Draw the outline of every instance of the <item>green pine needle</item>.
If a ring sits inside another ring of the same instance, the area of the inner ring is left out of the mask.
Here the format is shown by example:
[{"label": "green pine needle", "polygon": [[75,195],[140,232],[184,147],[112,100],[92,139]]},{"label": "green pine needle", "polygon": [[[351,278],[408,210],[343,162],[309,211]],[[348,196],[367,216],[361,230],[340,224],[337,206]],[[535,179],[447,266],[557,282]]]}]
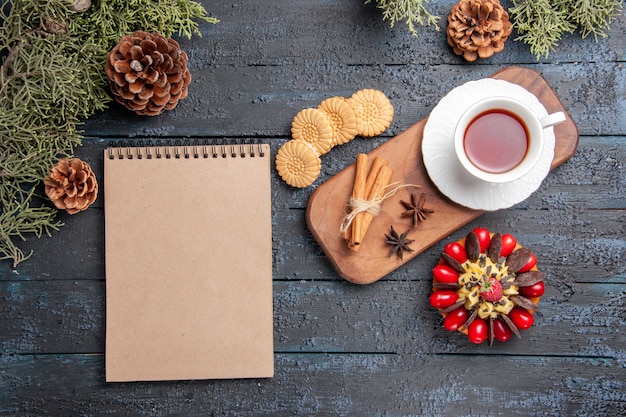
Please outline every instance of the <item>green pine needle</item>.
[{"label": "green pine needle", "polygon": [[520,40],[530,46],[530,50],[538,59],[543,55],[548,56],[550,51],[553,51],[558,44],[565,33],[571,33],[575,30],[575,26],[567,20],[567,13],[554,8],[549,0],[513,0],[514,7],[509,10],[510,14],[515,20],[515,25],[520,36],[515,40]]},{"label": "green pine needle", "polygon": [[[416,25],[425,26],[433,26],[435,30],[439,30],[438,24],[439,16],[432,15],[424,4],[429,0],[375,0],[376,7],[383,11],[383,20],[388,20],[390,23],[390,27],[394,27],[395,23],[399,21],[405,21],[410,32],[417,37]],[[369,3],[373,0],[366,0],[365,4]]]},{"label": "green pine needle", "polygon": [[596,43],[600,37],[603,38],[607,36],[605,31],[610,29],[610,23],[621,14],[622,8],[622,2],[611,0],[572,0],[570,5],[571,9],[568,18],[572,23],[576,24],[580,31],[583,39],[592,34]]},{"label": "green pine needle", "polygon": [[579,30],[583,39],[592,34],[597,43],[599,37],[606,37],[605,30],[610,29],[609,24],[620,15],[622,8],[622,0],[558,0],[554,1],[544,0],[513,0],[513,7],[508,10],[520,36],[516,39],[528,44],[531,52],[535,55],[538,61],[542,56],[548,57],[549,53],[555,50],[564,35]]}]

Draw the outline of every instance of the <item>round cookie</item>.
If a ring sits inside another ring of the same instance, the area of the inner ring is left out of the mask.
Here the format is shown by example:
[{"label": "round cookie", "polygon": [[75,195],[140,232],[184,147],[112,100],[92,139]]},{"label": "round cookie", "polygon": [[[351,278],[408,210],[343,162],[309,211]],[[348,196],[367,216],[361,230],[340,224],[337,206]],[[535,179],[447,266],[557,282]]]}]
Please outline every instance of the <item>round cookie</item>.
[{"label": "round cookie", "polygon": [[505,342],[514,334],[521,339],[520,331],[529,329],[534,323],[533,315],[538,309],[538,302],[544,291],[544,274],[538,270],[534,253],[529,249],[520,245],[511,234],[492,233],[484,228],[476,228],[464,238],[446,245],[438,263],[433,269],[433,292],[430,297],[430,304],[439,310],[444,318],[443,325],[448,331],[459,331],[467,335],[471,342],[478,344],[488,340],[491,346],[494,339]]},{"label": "round cookie", "polygon": [[333,130],[329,119],[325,112],[317,108],[307,108],[300,111],[294,118],[292,122],[291,131],[293,139],[303,141],[309,143],[314,146],[318,154],[322,155],[328,152],[333,147]]},{"label": "round cookie", "polygon": [[357,134],[364,137],[372,137],[380,134],[386,130],[390,125],[393,119],[394,113],[394,108],[389,100],[382,91],[371,89],[363,89],[354,93],[348,100],[349,103],[355,111],[357,116]]},{"label": "round cookie", "polygon": [[333,146],[345,144],[355,138],[357,131],[357,118],[356,113],[352,107],[344,97],[335,96],[322,101],[318,107],[326,113],[329,118],[333,132]]},{"label": "round cookie", "polygon": [[287,142],[278,150],[275,161],[278,173],[285,182],[293,187],[304,188],[312,184],[319,176],[321,169],[321,159],[315,148],[310,144],[300,140],[291,140]]}]

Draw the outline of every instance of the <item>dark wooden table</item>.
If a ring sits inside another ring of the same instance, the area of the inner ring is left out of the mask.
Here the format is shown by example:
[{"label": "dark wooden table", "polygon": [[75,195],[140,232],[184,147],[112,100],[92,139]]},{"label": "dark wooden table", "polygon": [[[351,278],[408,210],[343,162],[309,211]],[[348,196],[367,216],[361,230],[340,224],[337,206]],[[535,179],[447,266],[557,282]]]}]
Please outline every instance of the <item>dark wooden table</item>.
[{"label": "dark wooden table", "polygon": [[[391,29],[376,8],[359,0],[203,2],[210,13],[222,21],[217,25],[201,24],[202,37],[179,40],[189,56],[193,79],[189,96],[173,111],[155,118],[138,117],[115,107],[86,121],[84,144],[75,154],[89,162],[100,179],[103,174],[102,151],[111,141],[161,139],[267,139],[274,154],[290,137],[290,123],[295,113],[334,95],[348,96],[360,88],[378,88],[388,95],[397,111],[391,127],[381,137],[354,140],[324,156],[321,176],[312,187],[300,190],[286,186],[272,169],[275,378],[269,379],[108,384],[104,380],[105,300],[103,199],[85,212],[74,216],[60,214],[66,225],[51,237],[30,238],[21,246],[35,254],[14,270],[9,262],[0,263],[0,416],[88,416],[109,415],[154,416],[350,415],[361,416],[626,416],[626,250],[625,246],[626,76],[624,57],[626,18],[622,15],[599,43],[570,34],[549,57],[537,61],[525,45],[510,38],[503,53],[470,65],[454,55],[445,42],[445,32],[420,27],[418,37],[411,36],[402,23]],[[575,156],[551,172],[536,193],[510,209],[485,213],[373,285],[359,286],[346,282],[336,273],[305,225],[305,206],[314,189],[353,163],[358,152],[370,152],[428,115],[443,94],[467,81],[483,78],[513,64],[538,71],[550,84],[579,128],[580,140]],[[478,225],[513,235],[536,251],[547,285],[535,326],[523,334],[523,339],[475,347],[459,334],[445,331],[438,313],[428,305],[432,270],[445,241],[458,239]],[[444,19],[454,3],[436,0],[427,6]]]}]

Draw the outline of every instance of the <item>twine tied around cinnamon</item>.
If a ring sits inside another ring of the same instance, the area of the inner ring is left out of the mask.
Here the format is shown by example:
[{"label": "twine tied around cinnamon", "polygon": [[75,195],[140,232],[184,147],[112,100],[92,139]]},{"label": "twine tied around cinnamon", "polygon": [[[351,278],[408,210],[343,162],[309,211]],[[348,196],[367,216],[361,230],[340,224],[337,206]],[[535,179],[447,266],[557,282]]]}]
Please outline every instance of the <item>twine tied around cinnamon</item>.
[{"label": "twine tied around cinnamon", "polygon": [[386,192],[382,197],[375,198],[371,200],[358,199],[353,197],[350,198],[349,203],[351,210],[343,219],[340,229],[340,232],[343,236],[351,225],[355,217],[360,213],[368,213],[375,217],[380,213],[383,201],[384,201],[392,196],[399,190],[406,187],[420,187],[419,185],[411,184],[401,184],[397,183],[388,184],[385,189],[393,187],[390,191]]},{"label": "twine tied around cinnamon", "polygon": [[372,165],[368,170],[368,156],[360,153],[357,158],[355,178],[352,195],[349,201],[351,210],[344,218],[340,227],[340,233],[347,242],[350,249],[357,251],[374,217],[380,213],[382,203],[393,195],[399,190],[406,187],[419,187],[419,185],[394,183],[389,184],[393,171],[388,165],[387,161],[379,157],[374,158]]}]

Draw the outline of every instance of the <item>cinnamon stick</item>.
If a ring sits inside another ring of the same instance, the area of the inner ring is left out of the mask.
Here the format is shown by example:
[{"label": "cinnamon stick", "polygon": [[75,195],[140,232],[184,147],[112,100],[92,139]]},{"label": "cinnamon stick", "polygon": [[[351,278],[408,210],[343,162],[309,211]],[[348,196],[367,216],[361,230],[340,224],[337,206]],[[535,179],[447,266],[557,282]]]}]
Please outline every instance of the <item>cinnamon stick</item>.
[{"label": "cinnamon stick", "polygon": [[[364,200],[369,200],[372,193],[372,188],[378,174],[383,166],[387,165],[387,161],[379,157],[375,157],[370,168],[368,170],[364,186],[363,192],[362,197],[354,197],[354,192],[352,197]],[[366,213],[363,212],[356,215],[353,221],[351,232],[349,236],[349,246],[354,249],[354,245],[359,245],[363,237],[363,223]],[[357,158],[357,165],[359,162]]]},{"label": "cinnamon stick", "polygon": [[[393,170],[385,164],[380,167],[367,196],[367,200],[371,201],[383,197],[385,188],[387,187],[393,174]],[[368,212],[364,212],[360,214],[361,220],[358,225],[358,229],[353,229],[353,238],[351,248],[357,252],[361,243],[365,236],[374,217],[372,213]]]},{"label": "cinnamon stick", "polygon": [[372,194],[374,183],[382,167],[387,165],[389,163],[384,159],[379,157],[375,157],[373,162],[369,170],[366,181],[365,190],[366,199],[370,200],[372,198]]},{"label": "cinnamon stick", "polygon": [[[353,187],[352,198],[354,199],[363,200],[367,198],[366,189],[366,185],[368,172],[369,158],[367,154],[358,154],[356,164],[355,178]],[[348,239],[349,246],[353,240],[354,230],[360,226],[361,220],[356,216],[353,220],[351,227],[346,232],[346,236],[343,237]]]}]

